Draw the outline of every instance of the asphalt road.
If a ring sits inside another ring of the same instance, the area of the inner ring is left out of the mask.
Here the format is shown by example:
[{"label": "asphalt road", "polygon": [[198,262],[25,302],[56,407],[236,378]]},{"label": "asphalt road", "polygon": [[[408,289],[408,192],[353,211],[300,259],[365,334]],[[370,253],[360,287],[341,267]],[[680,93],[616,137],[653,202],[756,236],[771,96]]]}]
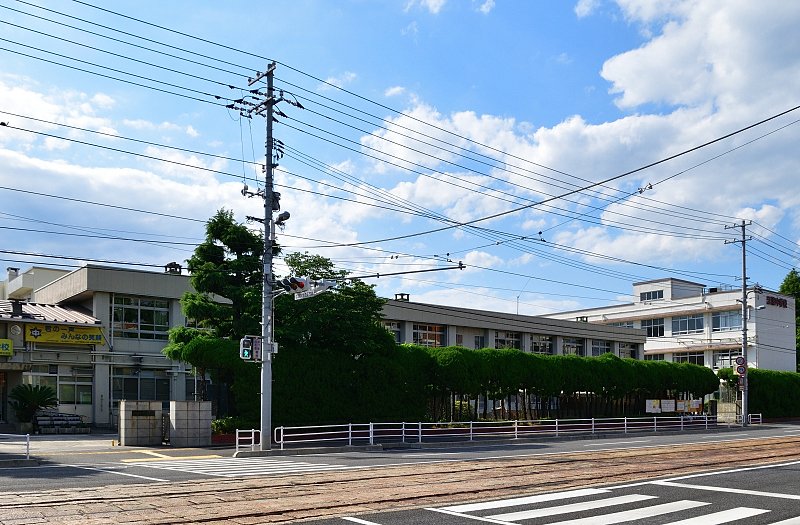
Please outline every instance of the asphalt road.
[{"label": "asphalt road", "polygon": [[[695,444],[717,442],[733,442],[754,437],[783,437],[800,435],[800,425],[761,425],[746,428],[734,427],[730,431],[675,434],[642,433],[625,436],[616,435],[610,438],[442,444],[434,446],[377,451],[349,450],[310,454],[299,451],[294,455],[242,458],[232,458],[234,449],[204,448],[169,448],[118,447],[114,445],[115,435],[67,436],[32,436],[31,455],[40,461],[40,465],[23,467],[0,467],[0,486],[11,487],[19,491],[37,491],[64,488],[96,487],[114,484],[144,484],[162,482],[179,482],[208,478],[237,479],[252,477],[270,477],[305,473],[374,468],[379,466],[447,463],[480,459],[484,460],[556,454],[584,453],[594,451],[672,446],[677,444],[691,449]],[[0,442],[0,458],[19,452],[18,444]]]},{"label": "asphalt road", "polygon": [[674,525],[711,525],[727,523],[746,523],[750,525],[800,525],[800,461],[776,465],[733,469],[616,486],[594,486],[528,496],[520,495],[499,500],[436,506],[403,511],[372,513],[308,522],[317,525],[344,525],[355,523],[367,525],[461,525],[466,523],[587,525],[623,523]]}]

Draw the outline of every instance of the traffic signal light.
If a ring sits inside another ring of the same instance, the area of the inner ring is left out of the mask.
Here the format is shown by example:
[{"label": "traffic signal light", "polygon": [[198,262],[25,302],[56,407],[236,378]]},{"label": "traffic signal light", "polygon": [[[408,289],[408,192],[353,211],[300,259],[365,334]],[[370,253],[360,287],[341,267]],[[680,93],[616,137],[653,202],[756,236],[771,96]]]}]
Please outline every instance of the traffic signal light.
[{"label": "traffic signal light", "polygon": [[289,277],[280,281],[279,284],[286,292],[295,293],[306,291],[311,288],[311,284],[309,278],[297,277]]},{"label": "traffic signal light", "polygon": [[252,345],[253,342],[251,338],[245,337],[240,340],[240,358],[244,360],[253,360],[254,358],[253,350]]}]

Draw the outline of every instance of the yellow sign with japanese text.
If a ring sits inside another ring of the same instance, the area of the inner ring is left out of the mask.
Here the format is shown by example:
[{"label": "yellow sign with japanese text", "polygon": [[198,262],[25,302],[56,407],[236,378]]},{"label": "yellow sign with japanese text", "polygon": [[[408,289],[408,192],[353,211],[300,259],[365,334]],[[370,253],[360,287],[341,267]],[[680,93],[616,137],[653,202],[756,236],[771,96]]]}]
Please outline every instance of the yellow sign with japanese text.
[{"label": "yellow sign with japanese text", "polygon": [[25,342],[69,344],[84,344],[105,345],[101,327],[99,326],[84,326],[27,324],[25,331]]},{"label": "yellow sign with japanese text", "polygon": [[0,356],[13,356],[13,341],[10,339],[0,339]]}]

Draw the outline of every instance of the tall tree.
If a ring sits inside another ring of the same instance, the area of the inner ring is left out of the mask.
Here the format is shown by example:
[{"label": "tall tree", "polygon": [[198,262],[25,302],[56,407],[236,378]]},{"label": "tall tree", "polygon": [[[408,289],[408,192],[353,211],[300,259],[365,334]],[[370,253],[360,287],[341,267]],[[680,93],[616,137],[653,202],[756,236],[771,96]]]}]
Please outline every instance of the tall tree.
[{"label": "tall tree", "polygon": [[200,327],[211,329],[215,336],[238,338],[249,333],[260,333],[263,262],[263,241],[261,235],[236,222],[231,211],[221,209],[206,224],[206,240],[198,246],[191,258],[187,261],[192,284],[196,292],[186,292],[180,301],[187,318],[195,319]]},{"label": "tall tree", "polygon": [[[248,375],[241,373],[242,363],[234,349],[243,335],[260,334],[263,242],[262,237],[236,221],[231,211],[221,209],[206,223],[206,239],[197,248],[187,263],[194,292],[186,292],[180,300],[184,315],[196,323],[196,328],[178,327],[170,330],[169,343],[163,352],[168,358],[192,364],[200,377],[199,392],[202,399],[206,398],[206,371],[221,387]],[[246,391],[234,385],[234,391]],[[225,388],[225,396],[231,390]]]},{"label": "tall tree", "polygon": [[[779,290],[780,293],[791,296],[795,298],[795,305],[799,299],[800,301],[800,274],[793,268],[787,275],[781,284]],[[800,318],[796,309],[795,313],[796,321],[796,371],[800,372]]]}]

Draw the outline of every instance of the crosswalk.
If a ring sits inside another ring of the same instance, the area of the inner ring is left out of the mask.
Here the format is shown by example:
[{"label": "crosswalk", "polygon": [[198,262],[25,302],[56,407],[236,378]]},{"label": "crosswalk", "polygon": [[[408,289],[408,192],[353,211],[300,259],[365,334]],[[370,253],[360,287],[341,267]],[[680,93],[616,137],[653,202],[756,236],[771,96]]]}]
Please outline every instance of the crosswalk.
[{"label": "crosswalk", "polygon": [[137,461],[128,462],[127,465],[185,473],[228,478],[256,476],[285,475],[309,472],[317,472],[348,469],[352,467],[342,465],[315,463],[267,457],[251,457],[247,458],[220,458],[191,460]]},{"label": "crosswalk", "polygon": [[[553,525],[610,525],[624,523],[658,522],[664,525],[720,525],[770,513],[771,509],[740,506],[720,509],[720,504],[702,498],[667,500],[660,496],[636,492],[620,495],[614,494],[611,489],[579,489],[555,493],[477,503],[425,509],[435,512],[476,522],[493,523],[500,525],[513,525],[531,523]],[[778,517],[778,521],[769,521],[768,517],[759,523],[775,525],[800,525],[800,516],[784,519],[785,515]]]}]

